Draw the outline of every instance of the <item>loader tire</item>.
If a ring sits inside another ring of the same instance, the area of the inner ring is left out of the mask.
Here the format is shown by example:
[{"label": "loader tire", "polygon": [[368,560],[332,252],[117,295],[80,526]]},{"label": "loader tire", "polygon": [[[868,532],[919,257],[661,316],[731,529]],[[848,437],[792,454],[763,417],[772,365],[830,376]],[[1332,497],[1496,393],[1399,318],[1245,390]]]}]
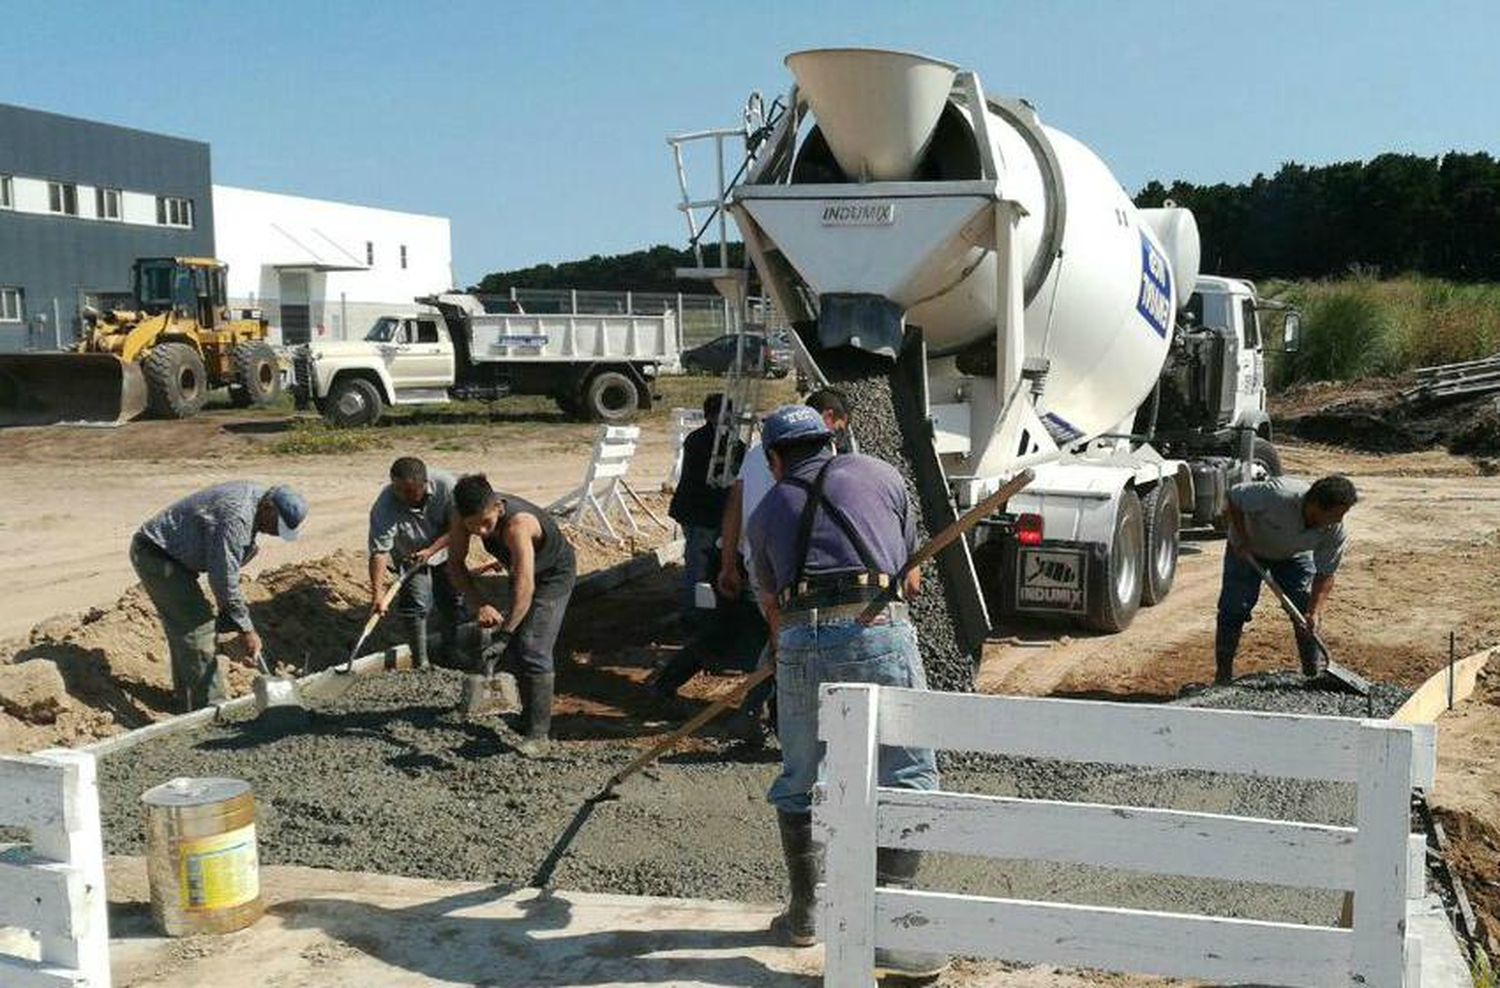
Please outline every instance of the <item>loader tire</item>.
[{"label": "loader tire", "polygon": [[584,409],[590,420],[611,424],[626,422],[634,418],[640,403],[639,393],[635,382],[625,374],[618,371],[602,371],[590,379],[586,387]]},{"label": "loader tire", "polygon": [[205,365],[199,353],[191,346],[184,343],[169,342],[156,344],[142,360],[142,370],[147,382],[148,408],[153,417],[179,419],[193,416],[203,407],[208,395],[208,385]]},{"label": "loader tire", "polygon": [[356,377],[343,377],[336,381],[323,405],[325,419],[331,424],[340,427],[356,427],[374,425],[380,418],[383,412],[383,400],[379,389],[370,381]]},{"label": "loader tire", "polygon": [[279,362],[273,349],[266,343],[240,344],[231,352],[235,378],[231,386],[231,394],[235,405],[240,407],[263,406],[273,403],[280,395],[282,387]]},{"label": "loader tire", "polygon": [[1097,577],[1093,578],[1087,623],[1092,629],[1107,633],[1122,631],[1130,625],[1140,607],[1144,577],[1144,536],[1143,511],[1140,499],[1134,490],[1127,489],[1122,494],[1110,546],[1101,566],[1096,567]]},{"label": "loader tire", "polygon": [[1142,606],[1153,606],[1167,597],[1173,585],[1178,562],[1181,515],[1178,490],[1174,479],[1166,478],[1156,484],[1143,500],[1144,524],[1144,572],[1141,594]]}]

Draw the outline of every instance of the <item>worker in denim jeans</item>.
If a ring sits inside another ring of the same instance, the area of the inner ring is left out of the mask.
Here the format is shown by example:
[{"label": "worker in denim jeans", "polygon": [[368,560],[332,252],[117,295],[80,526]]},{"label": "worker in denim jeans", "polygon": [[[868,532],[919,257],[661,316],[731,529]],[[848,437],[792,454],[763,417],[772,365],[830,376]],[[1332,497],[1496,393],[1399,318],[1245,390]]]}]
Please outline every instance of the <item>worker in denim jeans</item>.
[{"label": "worker in denim jeans", "polygon": [[[772,928],[794,946],[815,943],[815,888],[820,867],[811,832],[811,794],[820,772],[823,746],[817,739],[818,690],[824,682],[858,682],[925,690],[926,682],[915,634],[903,602],[890,603],[867,625],[856,620],[865,606],[898,579],[908,599],[920,589],[920,572],[901,573],[916,546],[915,512],[900,474],[887,463],[858,454],[834,455],[831,431],[817,409],[792,404],[772,411],[762,426],[762,441],[776,482],[747,522],[752,578],[775,641],[779,739],[783,766],[768,795],[776,810],[790,886],[790,903]],[[877,758],[880,785],[928,790],[937,788],[938,775],[931,749],[881,746]],[[882,949],[876,952],[876,969],[916,980],[937,977],[947,966],[946,956]],[[920,861],[919,853],[881,847],[877,853],[877,878],[884,885],[911,886]]]},{"label": "worker in denim jeans", "polygon": [[[1312,484],[1286,477],[1238,485],[1229,491],[1226,512],[1228,543],[1225,554],[1216,633],[1216,684],[1224,685],[1233,681],[1233,664],[1243,630],[1259,598],[1262,579],[1249,560],[1254,558],[1272,577],[1306,619],[1309,631],[1316,634],[1348,541],[1341,521],[1358,499],[1354,484],[1343,476],[1331,475]],[[1323,672],[1324,661],[1311,634],[1296,633],[1303,674],[1311,678]]]}]

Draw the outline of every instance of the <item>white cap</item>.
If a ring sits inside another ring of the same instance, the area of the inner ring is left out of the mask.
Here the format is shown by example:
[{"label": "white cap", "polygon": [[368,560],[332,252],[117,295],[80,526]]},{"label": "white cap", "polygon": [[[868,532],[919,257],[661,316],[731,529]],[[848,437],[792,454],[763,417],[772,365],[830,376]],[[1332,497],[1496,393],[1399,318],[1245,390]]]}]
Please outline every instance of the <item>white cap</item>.
[{"label": "white cap", "polygon": [[301,526],[289,526],[284,518],[278,514],[277,519],[278,528],[277,533],[279,537],[288,542],[296,541],[300,536]]}]

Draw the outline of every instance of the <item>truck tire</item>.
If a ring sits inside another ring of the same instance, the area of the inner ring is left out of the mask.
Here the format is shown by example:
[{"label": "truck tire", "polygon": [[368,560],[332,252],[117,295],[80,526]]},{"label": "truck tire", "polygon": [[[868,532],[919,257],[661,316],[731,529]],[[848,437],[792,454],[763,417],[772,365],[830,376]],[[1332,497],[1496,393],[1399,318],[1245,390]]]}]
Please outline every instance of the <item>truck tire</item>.
[{"label": "truck tire", "polygon": [[1127,489],[1122,494],[1110,546],[1093,582],[1087,625],[1095,630],[1107,633],[1122,631],[1130,625],[1141,604],[1144,565],[1144,529],[1142,504],[1134,490]]},{"label": "truck tire", "polygon": [[631,420],[639,408],[640,398],[636,382],[620,371],[605,370],[595,375],[586,384],[583,409],[590,420],[607,423],[617,423]]},{"label": "truck tire", "polygon": [[189,343],[167,342],[155,345],[142,360],[142,371],[147,383],[148,408],[153,417],[177,419],[191,417],[201,410],[209,395],[206,370],[202,357]]},{"label": "truck tire", "polygon": [[330,424],[340,427],[358,427],[372,425],[378,422],[383,412],[383,401],[379,389],[372,383],[364,378],[345,376],[336,381],[323,405],[325,418]]},{"label": "truck tire", "polygon": [[1142,501],[1144,520],[1144,577],[1142,583],[1141,600],[1142,606],[1153,606],[1167,597],[1174,583],[1179,553],[1179,533],[1181,520],[1180,501],[1176,483],[1169,477],[1156,484]]},{"label": "truck tire", "polygon": [[1257,481],[1282,476],[1283,468],[1277,449],[1269,440],[1258,436],[1253,440],[1252,455],[1252,474]]},{"label": "truck tire", "polygon": [[234,403],[239,407],[264,406],[274,402],[281,394],[281,379],[279,363],[274,350],[264,342],[238,345],[231,353],[235,379],[230,388]]}]

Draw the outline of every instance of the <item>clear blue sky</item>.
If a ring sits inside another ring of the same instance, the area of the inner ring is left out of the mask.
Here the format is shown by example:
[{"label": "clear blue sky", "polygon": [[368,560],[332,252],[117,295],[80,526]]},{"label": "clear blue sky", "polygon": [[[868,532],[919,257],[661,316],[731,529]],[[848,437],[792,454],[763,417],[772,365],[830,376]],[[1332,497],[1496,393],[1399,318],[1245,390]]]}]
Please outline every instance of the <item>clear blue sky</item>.
[{"label": "clear blue sky", "polygon": [[920,51],[979,71],[988,91],[1031,99],[1044,119],[1094,146],[1131,191],[1151,178],[1240,181],[1289,159],[1316,164],[1393,150],[1432,154],[1451,149],[1500,151],[1500,1],[1072,2],[768,2],[752,4],[580,0],[525,4],[493,2],[302,2],[0,0],[6,37],[0,101],[210,141],[216,182],[444,215],[452,218],[456,277],[466,283],[489,271],[684,240],[665,134],[734,123],[750,89],[780,94],[790,81],[780,61],[790,50],[831,45],[872,45]]}]

